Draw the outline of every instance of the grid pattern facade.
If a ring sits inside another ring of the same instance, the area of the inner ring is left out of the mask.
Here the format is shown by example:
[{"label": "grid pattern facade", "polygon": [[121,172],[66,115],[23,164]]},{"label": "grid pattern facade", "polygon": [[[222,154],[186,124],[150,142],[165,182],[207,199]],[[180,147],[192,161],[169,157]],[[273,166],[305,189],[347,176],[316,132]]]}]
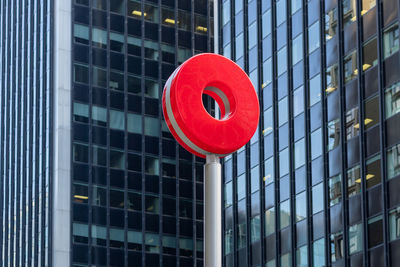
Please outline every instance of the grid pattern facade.
[{"label": "grid pattern facade", "polygon": [[224,266],[396,266],[400,264],[400,200],[398,192],[400,187],[400,108],[399,1],[383,0],[276,0],[272,1],[242,0],[219,0],[218,5],[219,52],[237,62],[249,75],[258,93],[262,112],[259,129],[248,145],[224,160],[225,203],[224,210]]},{"label": "grid pattern facade", "polygon": [[52,52],[51,1],[9,0],[1,0],[0,5],[0,73],[0,171],[1,175],[0,190],[0,217],[1,228],[0,235],[0,266],[48,266],[51,261],[51,212],[51,168],[52,144],[51,140],[52,96]]},{"label": "grid pattern facade", "polygon": [[74,0],[72,10],[73,16],[72,65],[72,217],[72,266],[203,266],[203,244],[203,160],[194,157],[177,144],[168,130],[162,116],[161,103],[162,88],[166,80],[176,67],[192,55],[210,50],[213,46],[213,23],[210,14],[214,13],[208,1],[159,0],[145,1],[121,0]]}]

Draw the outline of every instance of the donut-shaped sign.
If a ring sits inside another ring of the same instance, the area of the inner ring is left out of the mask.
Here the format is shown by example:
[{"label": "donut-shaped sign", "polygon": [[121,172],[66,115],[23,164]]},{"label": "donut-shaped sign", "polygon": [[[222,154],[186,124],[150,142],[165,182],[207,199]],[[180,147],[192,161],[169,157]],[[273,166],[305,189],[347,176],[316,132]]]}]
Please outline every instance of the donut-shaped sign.
[{"label": "donut-shaped sign", "polygon": [[[164,88],[162,100],[163,112],[167,126],[177,141],[187,150],[196,155],[204,158],[208,154],[214,154],[223,157],[234,152],[248,142],[256,131],[259,119],[259,102],[254,88],[246,73],[235,63],[221,55],[206,53],[194,56],[179,66],[168,79]],[[211,96],[217,103],[220,109],[221,119],[214,118],[205,109],[202,100],[203,93]]]}]

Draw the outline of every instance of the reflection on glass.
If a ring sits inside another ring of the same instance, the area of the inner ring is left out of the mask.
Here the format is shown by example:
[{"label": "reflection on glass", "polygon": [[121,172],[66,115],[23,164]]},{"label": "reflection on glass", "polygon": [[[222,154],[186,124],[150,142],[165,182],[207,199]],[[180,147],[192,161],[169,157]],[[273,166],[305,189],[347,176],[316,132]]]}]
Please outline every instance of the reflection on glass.
[{"label": "reflection on glass", "polygon": [[309,104],[310,108],[312,106],[321,100],[321,81],[320,76],[319,74],[314,77],[310,79],[310,83],[309,85],[310,89],[309,96]]},{"label": "reflection on glass", "polygon": [[296,142],[294,146],[295,153],[294,155],[295,165],[295,169],[296,169],[304,165],[305,163],[305,145],[304,138],[302,138],[302,139]]},{"label": "reflection on glass", "polygon": [[288,226],[289,226],[290,222],[290,199],[289,199],[285,201],[280,203],[280,229],[282,229]]},{"label": "reflection on glass", "polygon": [[292,65],[294,65],[301,60],[302,60],[303,56],[303,41],[302,34],[299,34],[292,42]]},{"label": "reflection on glass", "polygon": [[225,231],[225,255],[230,254],[233,250],[233,230],[231,229],[229,229]]},{"label": "reflection on glass", "polygon": [[346,112],[346,139],[349,140],[354,137],[358,136],[360,128],[359,121],[359,109],[360,108],[356,107],[350,110],[351,111]]},{"label": "reflection on glass", "polygon": [[290,253],[286,253],[286,254],[281,255],[281,265],[279,266],[284,267],[290,267],[291,265],[291,255]]},{"label": "reflection on glass", "polygon": [[304,111],[304,88],[305,87],[301,86],[299,88],[293,91],[293,116],[295,117]]},{"label": "reflection on glass", "polygon": [[324,196],[323,183],[319,183],[321,184],[315,185],[312,189],[312,208],[313,214],[315,214],[323,210],[324,204]]},{"label": "reflection on glass", "polygon": [[265,211],[265,235],[267,236],[275,232],[275,207],[273,207],[268,210]]},{"label": "reflection on glass", "polygon": [[278,118],[279,126],[281,126],[287,122],[288,120],[288,110],[287,97],[284,97],[283,99],[278,102]]},{"label": "reflection on glass", "polygon": [[272,59],[270,58],[263,62],[263,84],[262,86],[263,88],[267,86],[268,84],[272,82]]},{"label": "reflection on glass", "polygon": [[355,224],[357,225],[350,226],[349,229],[349,251],[350,255],[351,255],[360,251],[363,249],[363,241],[362,237],[363,233],[362,224]]},{"label": "reflection on glass", "polygon": [[274,158],[272,157],[268,158],[270,159],[265,160],[264,165],[265,174],[263,178],[266,186],[274,181]]},{"label": "reflection on glass", "polygon": [[284,73],[287,69],[287,51],[286,46],[279,51],[278,52],[277,59],[278,67],[277,65],[278,76],[279,76]]},{"label": "reflection on glass", "polygon": [[263,135],[267,135],[272,132],[273,128],[273,109],[272,107],[264,111],[264,124]]},{"label": "reflection on glass", "polygon": [[375,238],[369,238],[368,241],[368,248],[371,248],[383,243],[383,230],[382,215],[380,215],[373,218],[369,219],[368,220],[368,236],[372,236]]},{"label": "reflection on glass", "polygon": [[390,179],[400,175],[400,144],[398,144],[392,147],[387,150],[387,171],[388,179]]},{"label": "reflection on glass", "polygon": [[309,50],[309,54],[310,54],[320,46],[319,33],[319,23],[317,20],[317,22],[310,26],[308,32]]},{"label": "reflection on glass", "polygon": [[230,5],[230,1],[225,1],[222,6],[222,19],[223,25],[224,25],[230,21],[230,11],[231,13]]},{"label": "reflection on glass", "polygon": [[247,231],[246,224],[244,223],[238,225],[237,235],[238,241],[238,249],[245,247],[246,247],[246,243]]},{"label": "reflection on glass", "polygon": [[326,90],[325,88],[326,94],[328,94],[336,90],[338,86],[338,65],[336,64],[333,65],[327,68],[326,73]]},{"label": "reflection on glass", "polygon": [[385,29],[383,39],[384,53],[384,57],[385,59],[399,50],[399,27],[397,23],[396,25],[392,26],[386,30]]},{"label": "reflection on glass", "polygon": [[356,13],[356,0],[343,0],[343,23],[344,27],[348,24],[349,24],[357,20]]},{"label": "reflection on glass", "polygon": [[337,8],[335,8],[331,10],[326,14],[325,15],[325,37],[326,41],[330,40],[331,39],[336,35],[338,26],[338,22],[337,18],[338,16],[337,12]]},{"label": "reflection on glass", "polygon": [[363,15],[376,5],[376,0],[362,0],[362,8],[361,15]]},{"label": "reflection on glass", "polygon": [[400,112],[400,82],[397,82],[385,90],[385,112],[386,118],[388,118]]},{"label": "reflection on glass", "polygon": [[74,41],[78,43],[86,44],[87,46],[89,39],[89,30],[88,26],[86,26],[78,24],[74,24]]},{"label": "reflection on glass", "polygon": [[289,173],[289,162],[290,164],[289,157],[289,149],[287,148],[283,150],[279,153],[279,176],[282,177],[287,174]]},{"label": "reflection on glass", "polygon": [[262,16],[262,37],[264,38],[271,33],[271,11],[269,8]]},{"label": "reflection on glass", "polygon": [[292,15],[296,13],[296,11],[300,9],[302,6],[302,1],[300,0],[291,0],[291,11]]},{"label": "reflection on glass", "polygon": [[236,54],[235,56],[236,60],[237,60],[243,56],[244,42],[244,40],[243,33],[240,33],[236,38],[235,42],[236,46]]},{"label": "reflection on glass", "polygon": [[328,123],[327,127],[328,145],[328,151],[329,151],[335,148],[339,145],[340,141],[340,120],[338,119],[336,119],[329,122]]},{"label": "reflection on glass", "polygon": [[344,66],[345,78],[345,82],[347,82],[357,77],[358,72],[357,65],[357,52],[355,51],[349,55],[344,58]]},{"label": "reflection on glass", "polygon": [[374,66],[377,65],[378,60],[377,59],[377,40],[378,39],[374,38],[363,46],[363,66],[362,64],[363,71],[365,71]]},{"label": "reflection on glass", "polygon": [[283,23],[286,19],[286,0],[278,0],[276,3],[276,25],[278,26]]},{"label": "reflection on glass", "polygon": [[233,188],[232,181],[228,182],[230,183],[225,184],[225,208],[231,206],[233,203],[233,195],[232,197]]},{"label": "reflection on glass", "polygon": [[323,238],[318,240],[313,243],[313,266],[316,267],[321,267],[325,266],[325,239]]},{"label": "reflection on glass", "polygon": [[92,45],[98,47],[106,49],[107,47],[107,32],[106,30],[102,30],[97,28],[93,28],[92,31]]},{"label": "reflection on glass", "polygon": [[357,194],[361,192],[361,180],[360,167],[358,164],[357,166],[352,168],[347,171],[347,175],[348,193],[347,191],[348,197],[350,197]]},{"label": "reflection on glass", "polygon": [[331,254],[331,258],[332,262],[335,262],[340,259],[343,258],[344,252],[344,243],[343,236],[342,232],[338,232],[340,233],[332,234],[331,233],[330,240]]},{"label": "reflection on glass", "polygon": [[365,102],[365,117],[364,121],[365,129],[367,129],[371,128],[378,123],[379,123],[379,97],[377,96]]},{"label": "reflection on glass", "polygon": [[336,175],[338,176],[331,177],[329,180],[329,194],[330,206],[332,206],[340,202],[342,198],[342,186],[341,175]]},{"label": "reflection on glass", "polygon": [[296,267],[308,267],[308,252],[307,245],[301,247],[296,250],[296,263],[297,261]]},{"label": "reflection on glass", "polygon": [[380,155],[378,155],[366,161],[366,174],[365,178],[367,182],[367,188],[373,187],[381,182],[381,164]]},{"label": "reflection on glass", "polygon": [[314,159],[318,157],[322,154],[322,137],[321,128],[318,129],[312,133],[311,134],[311,155],[312,159]]},{"label": "reflection on glass", "polygon": [[307,216],[307,207],[306,192],[304,191],[296,196],[295,202],[296,222],[300,221],[306,218]]},{"label": "reflection on glass", "polygon": [[256,215],[258,216],[253,217],[250,222],[251,236],[251,243],[253,243],[259,240],[261,235],[260,236],[261,226],[260,215]]},{"label": "reflection on glass", "polygon": [[399,238],[400,236],[400,207],[398,207],[390,211],[389,212],[389,225],[390,237],[390,241],[392,241]]},{"label": "reflection on glass", "polygon": [[238,201],[244,198],[246,194],[246,177],[244,173],[237,178],[237,199]]}]

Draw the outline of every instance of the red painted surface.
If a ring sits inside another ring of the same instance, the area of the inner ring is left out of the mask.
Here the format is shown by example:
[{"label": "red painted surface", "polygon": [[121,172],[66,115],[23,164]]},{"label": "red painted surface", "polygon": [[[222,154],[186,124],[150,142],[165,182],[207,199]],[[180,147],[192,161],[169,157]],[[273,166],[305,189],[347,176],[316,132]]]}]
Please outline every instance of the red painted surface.
[{"label": "red painted surface", "polygon": [[[209,153],[216,154],[222,157],[235,151],[247,143],[256,131],[259,119],[259,102],[254,88],[246,73],[234,62],[220,55],[207,53],[197,55],[187,60],[171,75],[164,88],[162,101],[163,105],[163,112],[168,128],[180,144],[193,154],[203,157]],[[223,118],[219,120],[211,116],[205,109],[202,102],[203,93],[210,95],[216,100],[220,108]],[[218,89],[209,91],[209,87]],[[222,92],[224,96],[222,96],[215,92]],[[225,97],[225,101],[221,98]]]}]

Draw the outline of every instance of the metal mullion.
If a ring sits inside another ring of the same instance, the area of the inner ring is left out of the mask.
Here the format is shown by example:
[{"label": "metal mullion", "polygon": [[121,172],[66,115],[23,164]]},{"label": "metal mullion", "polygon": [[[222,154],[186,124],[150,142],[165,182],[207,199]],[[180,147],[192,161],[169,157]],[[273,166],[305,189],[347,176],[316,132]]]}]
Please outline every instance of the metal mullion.
[{"label": "metal mullion", "polygon": [[[368,265],[369,261],[368,252],[368,231],[367,216],[368,218],[367,209],[366,180],[365,182],[364,178],[366,173],[365,168],[366,163],[365,156],[365,138],[365,132],[364,127],[360,127],[359,138],[361,144],[359,149],[360,161],[360,165],[361,187],[362,187],[361,194],[361,209],[363,232],[363,259],[364,265]],[[358,48],[359,52],[358,57],[358,93],[359,97],[358,100],[359,116],[360,126],[362,121],[363,123],[365,118],[364,103],[364,90],[363,90],[365,86],[362,73],[361,74],[362,66],[362,59],[363,53],[362,46],[361,42],[363,38],[362,25],[361,19],[357,19],[358,26]],[[357,3],[357,10],[361,10],[360,3]],[[360,14],[357,11],[357,16]],[[346,193],[347,196],[347,191],[342,194]],[[346,177],[347,179],[347,172]]]},{"label": "metal mullion", "polygon": [[379,81],[379,102],[380,124],[379,123],[380,131],[380,150],[381,158],[380,162],[381,172],[381,184],[383,208],[383,231],[384,261],[384,266],[390,266],[389,253],[389,249],[388,210],[388,192],[387,190],[388,186],[386,182],[386,145],[386,138],[385,115],[384,109],[385,103],[384,80],[384,60],[382,50],[383,52],[383,31],[382,14],[383,16],[382,6],[378,0],[377,9],[377,14],[376,18],[377,26],[377,39],[378,59],[379,73],[378,77]]}]

